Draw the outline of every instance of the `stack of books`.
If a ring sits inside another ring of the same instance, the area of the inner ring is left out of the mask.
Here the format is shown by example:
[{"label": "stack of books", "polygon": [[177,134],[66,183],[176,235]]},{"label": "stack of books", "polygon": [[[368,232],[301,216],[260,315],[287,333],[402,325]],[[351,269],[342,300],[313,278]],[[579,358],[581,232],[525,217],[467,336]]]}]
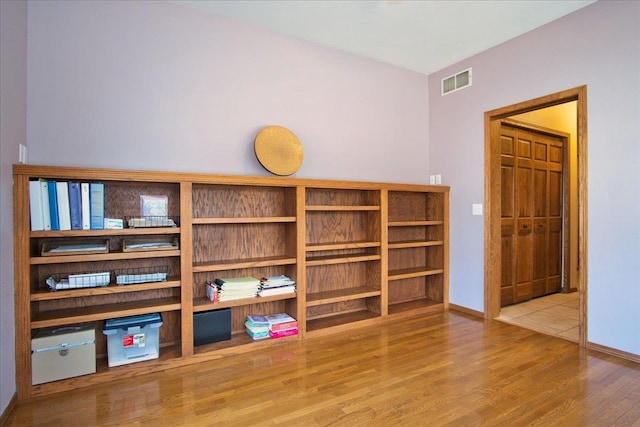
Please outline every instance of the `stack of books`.
[{"label": "stack of books", "polygon": [[285,313],[277,313],[279,314],[269,315],[265,316],[269,324],[269,336],[272,338],[279,338],[298,334],[298,327],[296,319],[292,317]]},{"label": "stack of books", "polygon": [[268,338],[270,338],[269,333],[269,323],[265,316],[253,315],[248,315],[245,322],[245,330],[248,335],[254,340],[258,340]]},{"label": "stack of books", "polygon": [[299,334],[298,333],[297,320],[285,313],[277,313],[279,314],[267,315],[248,315],[245,322],[245,329],[247,334],[255,340],[267,338],[280,338]]},{"label": "stack of books", "polygon": [[279,276],[275,276],[265,277],[261,278],[260,283],[260,287],[258,292],[258,296],[264,297],[268,296],[285,294],[292,293],[296,293],[296,287],[295,283],[292,279],[285,275],[281,275]]},{"label": "stack of books", "polygon": [[[260,280],[253,277],[241,277],[237,278],[218,278],[214,280],[215,289],[215,293],[217,293],[217,301],[222,302],[256,297],[260,284]],[[206,285],[208,289],[212,286],[210,283]],[[209,294],[209,289],[207,293]]]}]

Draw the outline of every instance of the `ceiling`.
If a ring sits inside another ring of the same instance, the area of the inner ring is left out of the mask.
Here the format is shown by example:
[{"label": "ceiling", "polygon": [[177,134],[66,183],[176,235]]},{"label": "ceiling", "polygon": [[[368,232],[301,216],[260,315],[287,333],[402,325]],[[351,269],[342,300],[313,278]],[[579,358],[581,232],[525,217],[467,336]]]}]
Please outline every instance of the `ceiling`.
[{"label": "ceiling", "polygon": [[278,33],[373,59],[428,75],[590,4],[596,0],[336,0],[172,0],[177,3],[266,28]]}]

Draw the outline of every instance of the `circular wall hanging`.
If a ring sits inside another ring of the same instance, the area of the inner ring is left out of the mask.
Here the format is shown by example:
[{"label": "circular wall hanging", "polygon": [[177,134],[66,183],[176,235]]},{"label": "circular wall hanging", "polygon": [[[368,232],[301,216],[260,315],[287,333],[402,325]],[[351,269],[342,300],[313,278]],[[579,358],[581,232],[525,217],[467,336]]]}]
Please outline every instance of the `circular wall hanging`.
[{"label": "circular wall hanging", "polygon": [[293,174],[299,169],[302,164],[304,155],[302,145],[294,133],[284,127],[278,126],[267,126],[260,131],[257,135],[254,142],[254,149],[257,159],[264,168],[275,175],[285,176]]}]

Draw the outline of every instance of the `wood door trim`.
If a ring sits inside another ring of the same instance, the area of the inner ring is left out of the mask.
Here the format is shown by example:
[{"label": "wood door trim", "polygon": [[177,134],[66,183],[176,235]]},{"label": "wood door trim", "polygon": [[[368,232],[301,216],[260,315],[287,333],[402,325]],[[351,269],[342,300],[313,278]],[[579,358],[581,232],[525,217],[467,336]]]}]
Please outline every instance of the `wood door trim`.
[{"label": "wood door trim", "polygon": [[489,111],[484,113],[485,129],[485,247],[485,290],[484,315],[486,319],[492,319],[500,314],[500,276],[501,272],[500,257],[500,202],[501,198],[500,183],[500,152],[499,148],[500,121],[510,116],[577,100],[577,111],[578,221],[578,284],[580,300],[579,315],[579,345],[585,348],[587,341],[587,314],[586,310],[587,292],[587,144],[587,85],[578,87]]}]

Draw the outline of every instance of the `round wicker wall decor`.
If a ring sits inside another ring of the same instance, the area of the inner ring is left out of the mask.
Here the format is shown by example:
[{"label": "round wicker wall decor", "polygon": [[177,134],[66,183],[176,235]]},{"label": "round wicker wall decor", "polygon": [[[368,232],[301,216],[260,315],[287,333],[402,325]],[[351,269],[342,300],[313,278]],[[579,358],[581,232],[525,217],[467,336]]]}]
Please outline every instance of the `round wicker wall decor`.
[{"label": "round wicker wall decor", "polygon": [[302,145],[294,133],[284,127],[278,126],[267,126],[260,131],[257,135],[254,142],[254,149],[257,159],[266,170],[276,175],[285,176],[293,174],[301,167],[304,156]]}]

